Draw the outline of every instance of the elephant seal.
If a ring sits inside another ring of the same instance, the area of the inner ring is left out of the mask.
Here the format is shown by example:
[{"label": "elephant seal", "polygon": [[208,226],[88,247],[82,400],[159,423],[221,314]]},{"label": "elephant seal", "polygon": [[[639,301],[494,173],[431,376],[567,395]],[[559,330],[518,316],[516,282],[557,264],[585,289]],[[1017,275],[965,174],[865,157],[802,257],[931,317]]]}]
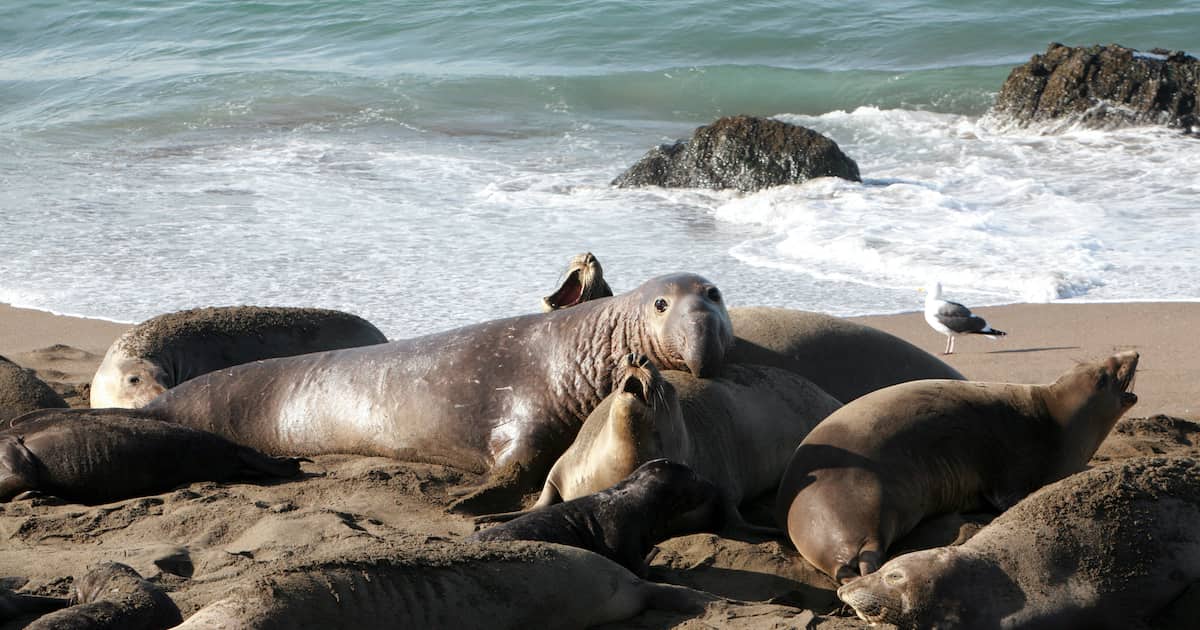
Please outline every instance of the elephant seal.
[{"label": "elephant seal", "polygon": [[1012,628],[1119,629],[1140,627],[1200,578],[1200,463],[1195,458],[1138,458],[1082,472],[1038,490],[993,521],[963,545],[919,551],[894,558],[872,574],[844,584],[837,593],[864,621],[893,623],[903,628]]},{"label": "elephant seal", "polygon": [[616,359],[631,352],[645,353],[660,366],[709,376],[719,371],[733,334],[720,292],[714,284],[695,274],[675,274],[652,279],[631,292],[560,311],[502,319],[417,338],[382,344],[257,362],[207,374],[167,391],[144,409],[151,417],[208,430],[269,454],[354,453],[445,465],[489,475],[485,482],[454,503],[451,508],[463,512],[500,511],[517,507],[524,492],[535,490],[556,457],[568,447],[589,412],[610,392]]},{"label": "elephant seal", "polygon": [[[841,402],[848,402],[869,392],[902,382],[924,379],[966,380],[962,374],[933,355],[898,337],[874,328],[825,314],[799,310],[761,306],[757,307],[732,307],[728,309],[736,338],[725,360],[731,364],[760,364],[786,369],[806,378]],[[568,268],[567,279],[553,295],[542,300],[546,310],[567,308],[604,295],[608,288],[597,260],[589,253],[576,256]]]},{"label": "elephant seal", "polygon": [[23,593],[19,593],[12,590],[24,584],[24,580],[17,578],[0,578],[0,623],[5,623],[27,615],[39,615],[69,606],[69,600],[64,598],[40,596]]},{"label": "elephant seal", "polygon": [[17,418],[15,426],[0,432],[0,501],[6,501],[24,491],[35,490],[66,499],[95,504],[166,490],[185,483],[202,480],[220,481],[248,477],[294,477],[300,473],[298,460],[269,457],[205,431],[136,417],[135,410],[104,409],[100,410],[42,410]]},{"label": "elephant seal", "polygon": [[323,309],[280,307],[234,306],[192,309],[154,317],[128,330],[110,346],[91,383],[90,406],[94,408],[118,407],[133,408],[142,407],[164,391],[203,374],[252,361],[382,343],[388,341],[379,330],[362,318],[345,312]]},{"label": "elephant seal", "polygon": [[891,543],[911,530],[925,517],[951,512],[974,511],[990,505],[1001,512],[1045,484],[1082,470],[1121,415],[1138,400],[1131,387],[1139,356],[1130,350],[1101,361],[1077,365],[1048,386],[933,380],[904,383],[873,392],[839,409],[815,428],[797,448],[779,487],[775,514],[804,559],[841,582],[876,571]]},{"label": "elephant seal", "polygon": [[526,514],[510,522],[474,534],[466,540],[479,541],[528,540],[562,544],[590,550],[622,565],[640,577],[645,577],[647,571],[646,556],[657,543],[673,537],[714,530],[720,523],[720,498],[716,487],[683,464],[657,459],[643,464],[627,477],[610,488]]},{"label": "elephant seal", "polygon": [[32,370],[25,369],[0,355],[0,424],[4,424],[11,419],[37,409],[54,408],[65,408],[69,406],[62,397],[34,374]]},{"label": "elephant seal", "polygon": [[602,267],[596,258],[590,252],[573,256],[558,289],[550,295],[542,298],[542,311],[546,312],[574,306],[580,303],[604,297],[611,297],[614,293],[604,279]]},{"label": "elephant seal", "polygon": [[179,609],[162,588],[145,580],[133,569],[123,564],[112,562],[105,562],[92,569],[74,584],[70,607],[42,617],[28,626],[26,630],[69,630],[83,628],[94,630],[157,630],[174,627],[183,620]]},{"label": "elephant seal", "polygon": [[288,569],[239,586],[228,596],[203,607],[177,628],[181,629],[353,628],[360,630],[403,628],[518,628],[575,629],[622,621],[651,608],[695,613],[721,598],[687,588],[645,581],[600,555],[579,548],[547,543],[507,542],[430,545],[420,550],[385,553],[374,551]]},{"label": "elephant seal", "polygon": [[553,466],[534,509],[593,493],[613,485],[645,462],[660,456],[685,464],[718,486],[725,511],[726,529],[750,529],[736,508],[746,499],[774,490],[795,447],[813,428],[841,404],[802,377],[787,371],[756,365],[728,365],[719,378],[702,379],[677,371],[659,372],[648,358],[634,354],[622,359],[617,387],[589,416],[572,445]]}]

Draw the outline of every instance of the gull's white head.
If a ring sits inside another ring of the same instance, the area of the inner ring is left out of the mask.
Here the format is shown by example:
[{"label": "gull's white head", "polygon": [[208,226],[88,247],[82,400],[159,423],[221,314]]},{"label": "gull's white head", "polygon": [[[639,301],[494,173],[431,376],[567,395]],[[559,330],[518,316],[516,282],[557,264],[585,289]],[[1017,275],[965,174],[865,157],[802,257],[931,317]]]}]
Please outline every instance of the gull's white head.
[{"label": "gull's white head", "polygon": [[936,300],[940,300],[942,293],[942,286],[940,282],[936,280],[930,280],[925,287],[921,288],[921,292],[925,293],[927,301]]}]

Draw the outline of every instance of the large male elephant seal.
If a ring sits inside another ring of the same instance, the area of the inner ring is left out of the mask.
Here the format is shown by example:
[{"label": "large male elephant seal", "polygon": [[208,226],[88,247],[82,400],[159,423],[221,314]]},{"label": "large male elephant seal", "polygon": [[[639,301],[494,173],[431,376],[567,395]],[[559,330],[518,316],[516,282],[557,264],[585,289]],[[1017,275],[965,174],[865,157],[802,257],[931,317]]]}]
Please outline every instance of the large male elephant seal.
[{"label": "large male elephant seal", "polygon": [[300,473],[298,460],[270,457],[202,430],[136,417],[133,410],[106,409],[102,410],[42,410],[17,418],[13,427],[0,432],[0,501],[6,501],[23,491],[36,490],[66,499],[95,504],[166,490],[185,483],[202,480],[222,481],[248,477],[294,477]]},{"label": "large male elephant seal", "polygon": [[258,360],[383,343],[388,341],[379,330],[361,317],[335,310],[282,307],[234,306],[192,309],[154,317],[128,330],[110,346],[92,381],[89,404],[94,408],[112,407],[135,408],[143,406],[167,389],[208,372]]},{"label": "large male elephant seal", "polygon": [[890,544],[914,528],[924,517],[951,512],[975,511],[988,506],[1003,511],[1039,487],[1083,469],[1121,415],[1138,400],[1130,388],[1139,356],[1131,350],[1094,363],[1079,364],[1048,386],[932,380],[900,384],[864,396],[833,413],[813,430],[797,448],[780,485],[775,513],[803,558],[840,582],[877,570]]},{"label": "large male elephant seal", "polygon": [[603,277],[603,270],[596,258],[590,252],[574,256],[570,262],[558,289],[550,295],[542,298],[542,308],[544,312],[562,309],[602,297],[611,297],[613,292]]},{"label": "large male elephant seal", "polygon": [[642,578],[647,574],[646,557],[654,545],[669,538],[716,529],[720,524],[720,498],[717,487],[684,465],[661,458],[643,464],[627,477],[610,488],[526,514],[510,522],[473,534],[468,540],[482,541],[525,540],[555,543],[588,549],[620,564]]},{"label": "large male elephant seal", "polygon": [[571,447],[554,463],[534,510],[592,493],[613,485],[648,460],[663,457],[688,465],[699,475],[713,482],[720,490],[728,530],[747,527],[737,508],[744,500],[775,489],[794,449],[813,428],[841,404],[799,375],[783,370],[757,365],[730,365],[715,379],[700,379],[677,370],[660,373],[646,357],[632,354],[621,361],[617,388],[590,414]]},{"label": "large male elephant seal", "polygon": [[51,408],[65,408],[69,406],[63,398],[48,385],[37,377],[32,370],[25,369],[0,355],[0,426],[13,418],[38,409]]},{"label": "large male elephant seal", "polygon": [[77,629],[102,630],[161,630],[174,627],[183,620],[179,609],[162,588],[145,580],[133,569],[121,563],[105,562],[92,569],[78,580],[73,587],[72,606],[42,617],[27,627],[27,630],[73,630]]},{"label": "large male elephant seal", "polygon": [[561,311],[496,320],[423,337],[385,344],[262,361],[211,373],[170,389],[144,410],[154,417],[207,430],[271,454],[355,453],[442,464],[491,476],[482,487],[453,506],[466,512],[512,510],[524,492],[536,489],[555,458],[567,448],[589,412],[611,391],[613,367],[618,358],[632,352],[644,353],[660,366],[710,377],[720,370],[732,333],[720,292],[714,284],[694,274],[675,274],[652,279],[631,292]]},{"label": "large male elephant seal", "polygon": [[202,608],[180,625],[179,630],[222,628],[241,630],[299,628],[354,628],[358,630],[413,628],[577,629],[621,621],[652,608],[696,613],[720,598],[687,588],[644,581],[608,559],[580,548],[544,543],[506,542],[443,545],[391,554],[371,552],[290,569],[244,584],[225,597]]},{"label": "large male elephant seal", "polygon": [[[944,379],[965,380],[963,375],[936,357],[898,337],[871,327],[821,313],[774,307],[730,307],[729,312],[736,340],[725,360],[731,364],[758,364],[788,369],[808,379],[840,401],[848,402],[869,392],[902,382],[923,379]],[[564,309],[602,296],[609,290],[598,262],[591,253],[575,256],[568,267],[565,280],[554,294],[543,300],[543,309]]]},{"label": "large male elephant seal", "polygon": [[875,573],[850,582],[839,589],[838,596],[867,621],[892,623],[906,629],[1035,628],[1094,630],[1148,627],[1146,621],[1200,578],[1200,464],[1193,458],[1155,458],[1130,460],[1076,474],[1037,491],[994,520],[963,545],[913,552],[890,560]]}]

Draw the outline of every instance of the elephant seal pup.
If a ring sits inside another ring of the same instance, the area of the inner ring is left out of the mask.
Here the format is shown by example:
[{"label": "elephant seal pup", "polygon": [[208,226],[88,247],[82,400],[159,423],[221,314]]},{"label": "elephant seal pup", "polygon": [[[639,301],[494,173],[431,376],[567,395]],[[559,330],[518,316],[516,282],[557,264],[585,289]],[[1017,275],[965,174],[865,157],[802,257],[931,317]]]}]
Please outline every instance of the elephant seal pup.
[{"label": "elephant seal pup", "polygon": [[153,417],[211,431],[270,454],[354,453],[445,465],[489,475],[483,484],[451,506],[461,512],[493,512],[516,508],[525,492],[536,490],[556,457],[568,447],[589,412],[610,392],[616,359],[632,352],[646,353],[659,366],[709,376],[719,371],[733,334],[720,292],[713,283],[691,273],[653,278],[631,292],[560,311],[496,320],[423,337],[384,344],[255,362],[208,374],[170,389],[144,410]]},{"label": "elephant seal pup", "polygon": [[590,252],[574,256],[570,262],[564,277],[558,289],[550,295],[542,298],[542,311],[546,312],[574,306],[580,303],[603,297],[612,297],[613,292],[603,277],[603,270],[596,258]]},{"label": "elephant seal pup", "polygon": [[69,407],[64,399],[47,384],[35,376],[32,370],[25,369],[0,355],[0,424],[4,424],[11,419],[37,409]]},{"label": "elephant seal pup", "polygon": [[1195,458],[1138,458],[1082,472],[1038,490],[993,521],[962,546],[931,549],[903,555],[886,562],[876,573],[852,581],[840,588],[837,595],[867,621],[892,623],[904,628],[998,628],[1122,629],[1146,626],[1146,621],[1200,578],[1200,463]]},{"label": "elephant seal pup", "polygon": [[[966,380],[963,375],[943,361],[901,338],[871,327],[820,313],[773,307],[732,307],[729,312],[736,339],[726,359],[728,363],[766,365],[790,370],[806,378],[841,402],[848,402],[869,392],[898,383],[922,379],[943,379]],[[590,253],[574,257],[568,269],[568,276],[558,291],[543,300],[543,310],[567,308],[604,295],[609,291],[598,262]],[[582,270],[572,277],[575,269]]]},{"label": "elephant seal pup", "polygon": [[1039,487],[1083,469],[1121,415],[1138,400],[1130,389],[1139,355],[1131,350],[1094,363],[1080,364],[1047,386],[934,380],[905,383],[874,392],[840,408],[813,430],[795,451],[777,494],[776,516],[803,557],[819,569],[841,582],[876,571],[891,543],[913,529],[925,517],[951,512],[975,511],[987,506],[1003,511]]},{"label": "elephant seal pup", "polygon": [[286,628],[352,628],[363,630],[402,628],[519,628],[576,629],[625,620],[651,608],[695,613],[721,598],[683,587],[643,581],[613,562],[590,551],[562,545],[525,542],[443,544],[395,554],[362,554],[299,567],[261,578],[235,589],[229,596],[203,607],[177,628],[281,629]]},{"label": "elephant seal pup", "polygon": [[593,493],[613,485],[649,459],[664,457],[688,465],[700,476],[713,482],[720,489],[727,530],[750,529],[737,509],[743,500],[774,490],[797,443],[841,404],[807,380],[789,371],[754,365],[729,365],[717,379],[702,379],[677,371],[659,372],[645,356],[629,355],[622,360],[617,388],[589,416],[574,443],[554,464],[534,509]]},{"label": "elephant seal pup", "polygon": [[188,482],[203,480],[219,481],[248,477],[294,477],[300,473],[298,460],[269,457],[205,431],[136,417],[136,410],[105,409],[101,410],[42,410],[20,417],[13,427],[0,432],[0,501],[6,501],[24,491],[35,490],[74,501],[96,504],[163,491]]},{"label": "elephant seal pup", "polygon": [[24,584],[24,580],[17,578],[0,578],[0,623],[5,623],[27,615],[39,615],[57,610],[69,605],[70,601],[64,598],[40,596],[16,592],[12,590]]},{"label": "elephant seal pup", "polygon": [[640,577],[646,577],[646,556],[657,543],[673,537],[714,530],[720,523],[720,498],[716,487],[683,464],[657,459],[643,464],[622,481],[604,490],[526,514],[508,523],[475,533],[466,540],[479,541],[528,540],[562,544],[590,550],[622,565]]},{"label": "elephant seal pup", "polygon": [[116,407],[127,408],[142,407],[164,391],[202,374],[253,361],[337,349],[384,343],[388,340],[376,327],[360,317],[336,310],[282,307],[234,306],[192,309],[154,317],[128,330],[110,346],[92,381],[89,404],[94,408]]},{"label": "elephant seal pup", "polygon": [[86,628],[96,630],[157,630],[174,627],[183,620],[179,609],[162,588],[145,580],[133,569],[121,563],[105,562],[92,569],[74,584],[70,607],[42,617],[28,626],[26,630],[66,630]]}]

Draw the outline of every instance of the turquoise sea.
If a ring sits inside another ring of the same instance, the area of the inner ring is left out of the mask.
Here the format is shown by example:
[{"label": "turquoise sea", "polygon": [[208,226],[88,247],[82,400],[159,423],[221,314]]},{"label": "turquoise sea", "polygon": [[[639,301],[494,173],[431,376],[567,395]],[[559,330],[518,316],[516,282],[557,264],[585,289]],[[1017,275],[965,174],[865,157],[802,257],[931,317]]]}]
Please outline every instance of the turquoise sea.
[{"label": "turquoise sea", "polygon": [[[1055,41],[1075,46],[1103,43],[1200,51],[1200,3],[1189,2],[637,2],[278,2],[49,0],[8,6],[0,23],[0,302],[131,322],[191,306],[238,303],[316,305],[357,311],[397,338],[537,309],[573,253],[593,251],[618,291],[662,272],[694,270],[720,283],[731,304],[773,304],[849,315],[918,309],[917,287],[936,276],[951,296],[972,304],[1065,300],[1200,299],[1200,140],[1168,130],[1012,129],[985,114],[1010,69]],[[776,116],[831,136],[860,166],[864,183],[821,180],[754,193],[611,188],[608,183],[652,146],[683,137],[719,116],[740,113]]]}]

